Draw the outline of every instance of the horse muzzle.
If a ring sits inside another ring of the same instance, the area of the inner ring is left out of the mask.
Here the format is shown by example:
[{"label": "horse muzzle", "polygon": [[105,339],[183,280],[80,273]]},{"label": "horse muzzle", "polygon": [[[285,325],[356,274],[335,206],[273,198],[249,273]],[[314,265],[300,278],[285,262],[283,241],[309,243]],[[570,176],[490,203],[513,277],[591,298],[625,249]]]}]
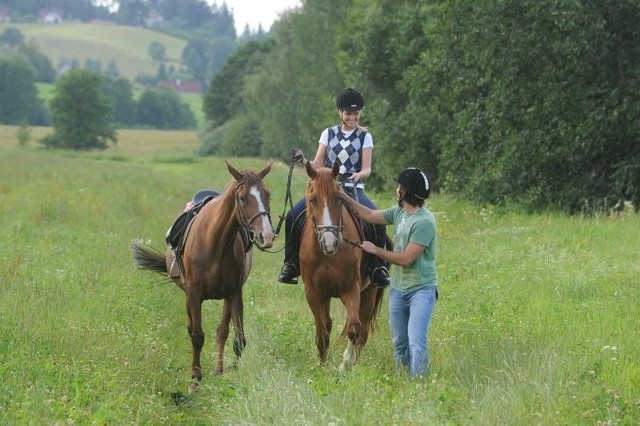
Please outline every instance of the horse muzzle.
[{"label": "horse muzzle", "polygon": [[318,243],[322,251],[325,255],[333,255],[337,252],[341,242],[342,238],[342,234],[337,226],[317,226],[316,231]]}]

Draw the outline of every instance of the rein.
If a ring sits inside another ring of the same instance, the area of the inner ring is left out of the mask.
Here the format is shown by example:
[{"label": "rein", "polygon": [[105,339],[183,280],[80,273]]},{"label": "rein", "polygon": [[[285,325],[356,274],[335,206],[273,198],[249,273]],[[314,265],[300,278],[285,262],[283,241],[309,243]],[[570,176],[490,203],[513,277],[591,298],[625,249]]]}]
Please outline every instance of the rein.
[{"label": "rein", "polygon": [[[287,183],[285,196],[285,200],[283,204],[283,211],[281,215],[279,215],[279,221],[275,231],[276,238],[279,235],[283,222],[286,218],[287,202],[289,206],[289,210],[293,208],[293,205],[291,191],[291,184],[294,167],[295,162],[293,158],[294,154],[294,148],[291,151],[291,156],[289,170],[287,178]],[[280,250],[268,250],[260,248],[261,251],[269,253],[278,253],[284,250],[286,243]]]},{"label": "rein", "polygon": [[291,157],[288,175],[287,180],[287,184],[284,204],[283,205],[283,213],[279,217],[279,222],[276,228],[275,232],[276,236],[279,235],[280,230],[283,222],[286,216],[287,202],[289,203],[289,209],[292,209],[293,207],[291,192],[291,184],[292,176],[294,168],[294,160],[293,158],[294,152],[293,148],[291,151]]}]

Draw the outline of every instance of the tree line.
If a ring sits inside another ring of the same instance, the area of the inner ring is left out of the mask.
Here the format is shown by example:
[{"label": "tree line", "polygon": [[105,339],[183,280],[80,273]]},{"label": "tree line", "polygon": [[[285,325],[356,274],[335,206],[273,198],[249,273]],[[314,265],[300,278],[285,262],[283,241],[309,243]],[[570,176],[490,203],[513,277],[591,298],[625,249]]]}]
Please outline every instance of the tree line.
[{"label": "tree line", "polygon": [[640,207],[640,20],[640,3],[634,0],[563,0],[446,0],[306,0],[300,8],[283,15],[273,28],[272,38],[242,45],[213,78],[203,102],[208,128],[200,148],[203,154],[265,156],[287,160],[293,146],[314,153],[320,131],[337,120],[333,98],[342,88],[352,86],[362,91],[367,101],[364,118],[374,137],[374,172],[368,184],[383,187],[402,168],[415,165],[425,170],[438,190],[483,203],[521,205],[533,210],[556,209],[572,213],[604,211],[630,200],[637,211]]}]

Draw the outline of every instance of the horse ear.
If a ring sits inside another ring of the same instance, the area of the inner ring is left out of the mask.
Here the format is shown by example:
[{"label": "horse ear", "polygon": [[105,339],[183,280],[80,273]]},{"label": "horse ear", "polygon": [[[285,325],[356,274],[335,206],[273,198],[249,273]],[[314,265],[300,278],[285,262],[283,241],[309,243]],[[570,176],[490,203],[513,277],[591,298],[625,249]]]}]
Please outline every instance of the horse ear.
[{"label": "horse ear", "polygon": [[335,161],[333,164],[332,169],[332,174],[334,178],[338,175],[340,168],[341,165],[339,161]]},{"label": "horse ear", "polygon": [[232,176],[237,180],[235,181],[240,181],[242,177],[242,174],[236,169],[226,160],[225,161],[225,162],[227,165],[228,170]]},{"label": "horse ear", "polygon": [[265,166],[257,175],[262,179],[270,172],[273,162],[271,162]]},{"label": "horse ear", "polygon": [[307,174],[310,178],[314,178],[317,174],[316,170],[312,166],[310,161],[306,161],[305,163],[305,167],[307,172]]}]

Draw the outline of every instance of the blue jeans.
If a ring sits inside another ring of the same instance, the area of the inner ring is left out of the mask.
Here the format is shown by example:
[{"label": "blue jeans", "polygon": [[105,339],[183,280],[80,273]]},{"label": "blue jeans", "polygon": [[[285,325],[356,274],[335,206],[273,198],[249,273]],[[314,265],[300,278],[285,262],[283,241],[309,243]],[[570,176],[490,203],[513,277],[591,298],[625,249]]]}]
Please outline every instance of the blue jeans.
[{"label": "blue jeans", "polygon": [[389,318],[394,356],[397,367],[408,367],[410,376],[413,377],[426,376],[428,372],[428,356],[427,333],[432,313],[436,303],[436,287],[424,287],[412,292],[401,292],[391,287],[389,294]]}]

